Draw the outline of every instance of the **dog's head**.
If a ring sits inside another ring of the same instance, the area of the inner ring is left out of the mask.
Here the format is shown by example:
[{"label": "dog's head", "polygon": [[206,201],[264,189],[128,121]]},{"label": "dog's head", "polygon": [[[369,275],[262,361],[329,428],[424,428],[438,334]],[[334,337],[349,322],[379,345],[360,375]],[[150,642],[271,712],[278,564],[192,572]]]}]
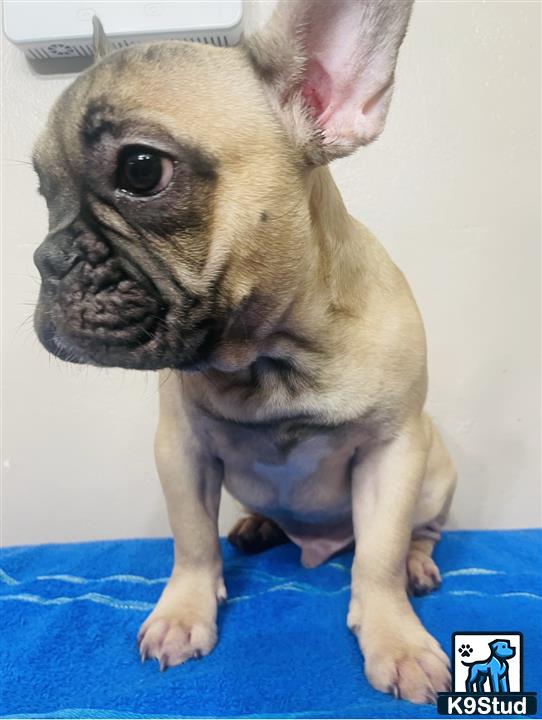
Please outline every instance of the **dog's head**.
[{"label": "dog's head", "polygon": [[[228,49],[178,42],[137,46],[111,53],[78,78],[63,94],[51,112],[46,130],[35,147],[34,162],[50,215],[49,233],[34,257],[43,280],[34,323],[44,347],[65,360],[134,368],[196,368],[218,357],[217,347],[256,337],[278,326],[296,298],[308,288],[319,264],[319,248],[311,230],[311,208],[306,188],[313,169],[374,139],[383,127],[392,91],[395,64],[410,12],[410,3],[393,0],[287,0],[279,6],[268,28],[238,48]],[[245,344],[233,365],[250,364],[255,351]]]},{"label": "dog's head", "polygon": [[515,656],[515,648],[511,647],[508,640],[497,639],[490,643],[490,647],[494,656],[500,659],[507,659]]}]

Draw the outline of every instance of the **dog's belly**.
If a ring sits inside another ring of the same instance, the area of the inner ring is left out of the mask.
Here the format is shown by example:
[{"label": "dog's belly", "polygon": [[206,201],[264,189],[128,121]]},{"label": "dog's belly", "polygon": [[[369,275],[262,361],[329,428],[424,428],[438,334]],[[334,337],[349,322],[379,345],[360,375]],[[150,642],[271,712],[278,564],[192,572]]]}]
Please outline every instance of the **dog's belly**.
[{"label": "dog's belly", "polygon": [[248,509],[272,518],[302,550],[302,563],[308,567],[316,566],[338,551],[352,543],[353,535],[351,512],[350,463],[356,448],[354,433],[349,431],[312,432],[305,428],[301,437],[292,437],[297,433],[274,432],[268,429],[224,429],[214,437],[218,443],[220,456],[224,464],[224,484],[228,491]]}]

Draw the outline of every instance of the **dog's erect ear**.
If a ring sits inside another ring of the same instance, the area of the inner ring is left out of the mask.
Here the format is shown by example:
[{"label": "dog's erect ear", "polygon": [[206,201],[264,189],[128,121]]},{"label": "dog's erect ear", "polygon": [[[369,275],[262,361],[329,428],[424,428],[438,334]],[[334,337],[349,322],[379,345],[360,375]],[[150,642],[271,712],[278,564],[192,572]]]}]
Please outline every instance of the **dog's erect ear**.
[{"label": "dog's erect ear", "polygon": [[97,16],[93,16],[92,22],[93,24],[93,49],[95,62],[97,62],[108,55],[113,51],[113,47],[107,38],[102,24]]},{"label": "dog's erect ear", "polygon": [[383,129],[392,93],[395,68],[399,50],[407,28],[413,0],[281,0],[266,28],[246,41],[251,60],[270,92],[273,104],[281,115],[292,140],[303,148],[309,162],[322,163],[349,153],[359,146],[373,141]]}]

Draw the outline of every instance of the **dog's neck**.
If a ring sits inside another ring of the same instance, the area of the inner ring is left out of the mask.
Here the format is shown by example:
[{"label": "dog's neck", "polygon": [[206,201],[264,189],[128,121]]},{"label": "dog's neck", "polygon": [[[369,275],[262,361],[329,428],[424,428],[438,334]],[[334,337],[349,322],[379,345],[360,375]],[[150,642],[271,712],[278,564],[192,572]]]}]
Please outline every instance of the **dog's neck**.
[{"label": "dog's neck", "polygon": [[349,215],[342,198],[328,167],[324,166],[311,171],[306,179],[306,183],[312,227],[313,244],[319,247],[317,286],[316,290],[326,311],[332,310],[337,313],[359,311],[360,291],[363,285],[364,259],[363,227]]},{"label": "dog's neck", "polygon": [[300,273],[298,282],[287,303],[270,323],[258,322],[253,333],[246,330],[250,326],[249,315],[258,317],[259,305],[242,311],[226,332],[211,362],[212,372],[245,373],[262,357],[279,361],[294,360],[306,353],[318,354],[326,352],[326,345],[334,346],[334,339],[342,320],[360,312],[363,302],[362,294],[364,270],[364,228],[348,214],[340,193],[327,166],[310,170],[305,177],[306,196],[310,218],[311,235],[308,244],[306,263]]}]

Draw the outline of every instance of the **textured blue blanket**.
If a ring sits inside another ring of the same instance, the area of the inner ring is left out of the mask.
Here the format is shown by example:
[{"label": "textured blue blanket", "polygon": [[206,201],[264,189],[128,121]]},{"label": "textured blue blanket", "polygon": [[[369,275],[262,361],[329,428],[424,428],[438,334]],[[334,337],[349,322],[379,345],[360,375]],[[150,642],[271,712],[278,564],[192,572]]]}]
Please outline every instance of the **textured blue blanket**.
[{"label": "textured blue blanket", "polygon": [[[139,717],[360,717],[364,718],[437,717],[434,706],[417,706],[376,693],[365,680],[357,644],[345,626],[349,589],[351,554],[344,554],[316,569],[306,570],[299,565],[299,552],[293,545],[283,546],[258,556],[243,557],[224,543],[225,574],[230,600],[219,612],[219,644],[209,657],[160,673],[155,662],[140,664],[135,642],[138,627],[158,597],[171,565],[172,547],[168,540],[140,540],[2,549],[0,556],[0,606],[2,614],[2,696],[0,712],[4,717],[134,718]],[[440,591],[413,602],[425,625],[449,651],[452,632],[461,630],[520,631],[524,633],[524,690],[541,692],[542,642],[542,531],[491,532],[447,532],[435,553],[444,578]]]}]

